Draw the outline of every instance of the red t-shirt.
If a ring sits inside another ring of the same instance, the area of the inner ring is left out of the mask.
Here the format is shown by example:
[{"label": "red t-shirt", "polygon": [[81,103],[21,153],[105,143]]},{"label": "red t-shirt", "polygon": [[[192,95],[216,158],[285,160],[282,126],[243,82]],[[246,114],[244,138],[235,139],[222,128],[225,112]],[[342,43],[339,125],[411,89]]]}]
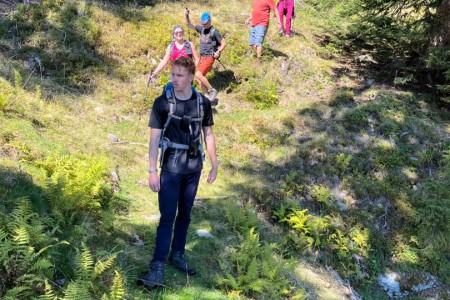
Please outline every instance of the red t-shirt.
[{"label": "red t-shirt", "polygon": [[263,26],[268,27],[269,23],[270,16],[270,12],[271,10],[275,10],[275,5],[274,0],[255,0],[253,1],[252,12],[252,18],[251,25],[254,26]]}]

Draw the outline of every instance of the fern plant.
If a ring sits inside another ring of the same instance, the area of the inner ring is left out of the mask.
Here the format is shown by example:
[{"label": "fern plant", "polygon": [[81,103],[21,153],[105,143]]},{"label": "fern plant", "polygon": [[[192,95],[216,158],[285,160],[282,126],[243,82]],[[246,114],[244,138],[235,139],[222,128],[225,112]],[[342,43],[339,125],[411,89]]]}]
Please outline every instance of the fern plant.
[{"label": "fern plant", "polygon": [[[123,278],[119,272],[115,271],[115,275],[111,289],[111,290],[108,294],[107,287],[103,287],[103,285],[99,283],[104,280],[103,276],[109,276],[108,272],[113,266],[118,253],[113,253],[101,258],[96,261],[89,248],[84,243],[78,252],[75,258],[75,277],[64,290],[62,300],[95,299],[111,299],[118,300],[125,299],[125,287]],[[48,299],[46,297],[51,297],[56,294],[53,289],[47,286],[45,292],[45,294],[42,299]]]},{"label": "fern plant", "polygon": [[[276,259],[273,252],[276,245],[270,244],[260,245],[259,236],[253,227],[242,239],[240,246],[231,253],[229,259],[220,261],[219,264],[224,274],[216,279],[217,284],[223,288],[231,290],[235,293],[242,294],[259,299],[283,299],[293,295],[295,291],[290,285],[288,279],[284,276],[282,263]],[[298,291],[298,295],[303,294]]]},{"label": "fern plant", "polygon": [[332,196],[332,195],[326,186],[327,185],[322,184],[320,185],[315,185],[310,188],[310,192],[311,196],[316,202],[325,207],[329,207],[330,205],[330,200]]},{"label": "fern plant", "polygon": [[106,159],[95,157],[91,157],[84,155],[52,155],[45,160],[38,163],[47,173],[47,197],[52,210],[60,211],[66,218],[72,211],[87,211],[100,209],[103,203],[111,199],[102,199],[102,195],[111,195],[111,193],[104,193],[103,191],[111,188],[105,184],[106,180]]},{"label": "fern plant", "polygon": [[14,209],[11,214],[4,216],[6,225],[4,229],[0,229],[0,275],[0,297],[3,293],[6,299],[27,298],[37,295],[45,284],[45,279],[53,277],[54,271],[54,267],[53,260],[48,250],[53,247],[63,244],[68,244],[65,242],[59,242],[55,239],[51,237],[51,231],[47,229],[40,216],[33,212],[27,198],[18,199],[17,205]]}]

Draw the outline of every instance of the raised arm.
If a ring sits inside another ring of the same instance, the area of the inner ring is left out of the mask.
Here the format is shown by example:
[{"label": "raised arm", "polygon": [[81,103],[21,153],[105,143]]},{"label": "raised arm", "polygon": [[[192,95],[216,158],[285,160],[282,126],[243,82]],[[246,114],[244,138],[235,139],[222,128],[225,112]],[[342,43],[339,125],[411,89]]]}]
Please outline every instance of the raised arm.
[{"label": "raised arm", "polygon": [[192,24],[190,20],[189,13],[189,11],[187,7],[185,10],[185,15],[186,23],[187,27],[195,30],[195,25]]}]

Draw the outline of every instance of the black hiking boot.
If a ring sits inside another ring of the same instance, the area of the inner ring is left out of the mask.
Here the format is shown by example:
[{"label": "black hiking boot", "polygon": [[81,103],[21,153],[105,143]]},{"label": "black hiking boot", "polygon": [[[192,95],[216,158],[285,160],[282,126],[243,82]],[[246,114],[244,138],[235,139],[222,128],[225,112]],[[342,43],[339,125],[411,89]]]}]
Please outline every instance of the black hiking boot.
[{"label": "black hiking boot", "polygon": [[150,269],[148,273],[143,277],[138,279],[137,282],[138,285],[142,285],[149,290],[151,290],[155,288],[160,287],[164,285],[164,264],[163,262],[155,261],[150,264]]},{"label": "black hiking boot", "polygon": [[184,255],[181,251],[172,251],[169,257],[169,264],[173,265],[176,268],[188,274],[189,275],[194,275],[196,274],[196,270],[192,267],[187,264]]}]

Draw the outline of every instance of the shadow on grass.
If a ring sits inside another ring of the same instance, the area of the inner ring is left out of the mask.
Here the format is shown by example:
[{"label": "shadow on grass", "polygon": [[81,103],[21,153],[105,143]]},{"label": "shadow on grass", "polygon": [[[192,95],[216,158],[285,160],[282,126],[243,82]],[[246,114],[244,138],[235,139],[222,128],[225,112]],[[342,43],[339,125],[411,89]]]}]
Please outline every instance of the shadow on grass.
[{"label": "shadow on grass", "polygon": [[[11,60],[11,66],[0,70],[0,75],[11,82],[15,78],[14,69],[21,74],[24,88],[33,89],[36,84],[40,85],[44,92],[48,90],[50,95],[67,94],[77,95],[92,92],[96,87],[96,74],[103,73],[114,73],[124,62],[99,51],[99,43],[101,43],[101,30],[91,17],[90,3],[83,6],[79,3],[66,1],[62,5],[34,3],[27,8],[23,8],[9,18],[0,19],[0,31],[5,33],[2,45],[3,54],[5,59]],[[128,5],[134,1],[125,3],[121,1],[113,2],[97,2],[98,7],[119,17],[122,21],[135,23],[147,20],[142,12]],[[119,72],[123,80],[128,80],[125,75]],[[48,22],[49,15],[51,15],[52,22]],[[143,1],[152,4],[152,1]]]},{"label": "shadow on grass", "polygon": [[0,202],[4,212],[10,212],[13,208],[16,202],[21,199],[26,198],[29,200],[35,210],[40,213],[44,213],[48,208],[48,207],[44,199],[44,193],[42,189],[34,184],[31,176],[25,172],[4,167],[0,165]]},{"label": "shadow on grass", "polygon": [[[226,93],[231,93],[238,84],[240,83],[236,77],[233,71],[228,69],[224,69],[226,70],[215,70],[213,74],[213,76],[211,76],[209,80],[212,86],[213,86],[219,91],[226,91]],[[221,69],[223,69],[223,66],[221,66]]]},{"label": "shadow on grass", "polygon": [[[243,199],[252,199],[255,208],[273,217],[282,213],[282,207],[287,210],[281,218],[293,210],[307,209],[313,216],[332,218],[342,232],[350,232],[356,228],[368,230],[368,250],[363,263],[350,255],[363,255],[354,249],[344,254],[319,242],[311,248],[321,252],[323,258],[345,278],[358,288],[366,290],[376,278],[388,268],[404,271],[408,274],[425,271],[432,272],[445,283],[450,276],[443,248],[434,243],[439,250],[426,254],[434,227],[425,220],[445,209],[447,201],[426,192],[430,183],[436,184],[443,183],[438,174],[445,171],[443,156],[450,146],[448,133],[444,132],[449,123],[449,118],[438,112],[420,96],[412,93],[383,91],[356,103],[353,99],[342,99],[329,106],[323,103],[297,111],[293,129],[291,120],[285,122],[284,128],[272,129],[272,133],[267,133],[267,127],[256,129],[256,135],[266,142],[254,141],[253,147],[262,147],[262,151],[250,155],[248,162],[241,165],[228,165],[228,176],[248,178],[245,182],[231,185],[230,192],[239,192]],[[280,147],[287,147],[283,155],[275,161],[269,158],[272,150]],[[286,249],[292,249],[291,255],[300,253],[296,243],[286,238]],[[432,208],[419,199],[424,196],[437,205]],[[365,295],[377,294],[380,289],[373,285]],[[291,234],[285,225],[274,223],[285,230],[287,236]],[[275,144],[266,138],[280,137]],[[402,257],[398,262],[391,261],[393,256]],[[441,228],[439,234],[446,235],[449,231]],[[328,193],[317,194],[324,186]],[[333,237],[328,236],[329,242],[333,244]],[[305,139],[298,138],[306,135],[311,138]],[[417,237],[417,243],[410,242]],[[314,239],[313,235],[305,234]]]}]

